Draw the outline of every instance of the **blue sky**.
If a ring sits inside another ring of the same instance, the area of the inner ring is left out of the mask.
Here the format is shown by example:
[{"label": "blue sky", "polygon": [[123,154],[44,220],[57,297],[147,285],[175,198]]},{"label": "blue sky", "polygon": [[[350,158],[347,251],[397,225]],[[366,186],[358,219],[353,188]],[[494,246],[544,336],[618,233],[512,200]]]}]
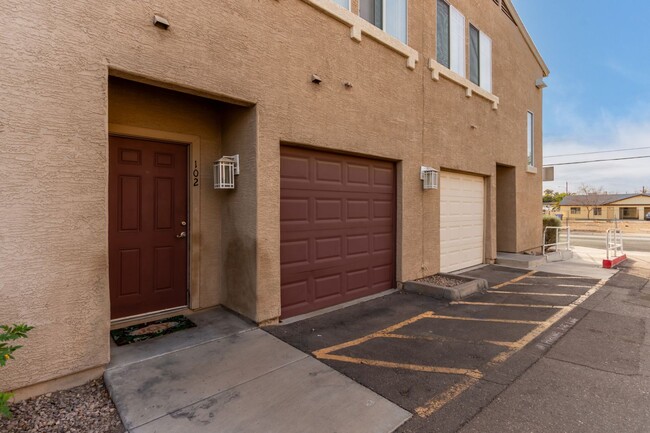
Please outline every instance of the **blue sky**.
[{"label": "blue sky", "polygon": [[[595,0],[513,0],[514,5],[550,69],[552,74],[545,79],[549,86],[544,91],[544,147],[545,163],[643,155],[650,155],[650,149],[558,158],[546,158],[551,155],[642,147],[650,147],[650,32],[647,22],[650,17],[650,1],[628,0],[611,1]],[[602,188],[609,192],[636,192],[643,186],[650,188],[650,159],[555,167],[555,182],[544,183],[544,187],[563,191],[568,180],[570,191],[574,192],[581,183]]]}]

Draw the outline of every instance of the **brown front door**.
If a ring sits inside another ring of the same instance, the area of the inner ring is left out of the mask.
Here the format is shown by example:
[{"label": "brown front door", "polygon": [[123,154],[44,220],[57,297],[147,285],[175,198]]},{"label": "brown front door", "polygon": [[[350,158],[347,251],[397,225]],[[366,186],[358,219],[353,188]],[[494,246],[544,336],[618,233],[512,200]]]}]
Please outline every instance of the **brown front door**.
[{"label": "brown front door", "polygon": [[187,236],[188,231],[187,182],[187,146],[146,140],[111,136],[109,140],[109,270],[112,319],[124,317],[187,305]]},{"label": "brown front door", "polygon": [[395,165],[390,162],[283,146],[281,153],[281,316],[285,318],[334,305],[395,287]]}]

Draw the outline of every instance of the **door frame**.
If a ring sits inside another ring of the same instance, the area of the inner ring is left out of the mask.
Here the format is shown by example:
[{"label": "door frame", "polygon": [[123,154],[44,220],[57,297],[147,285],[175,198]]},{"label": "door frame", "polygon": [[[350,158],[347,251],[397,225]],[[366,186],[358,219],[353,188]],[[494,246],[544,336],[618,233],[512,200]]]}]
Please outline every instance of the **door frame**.
[{"label": "door frame", "polygon": [[[114,136],[166,142],[185,146],[188,151],[188,165],[187,170],[188,180],[188,219],[189,225],[187,247],[187,256],[188,260],[187,267],[187,307],[180,308],[200,309],[200,250],[199,246],[200,220],[200,195],[202,182],[206,178],[201,176],[200,170],[201,164],[200,137],[186,134],[181,134],[169,131],[157,130],[113,123],[109,123],[108,128],[106,153],[107,185],[106,195],[107,201],[107,209],[105,223],[107,252],[109,235],[108,183],[109,153],[108,136]],[[169,310],[146,313],[140,315],[117,319],[116,321],[130,320],[157,313],[162,314]],[[108,253],[106,275],[109,276]],[[199,185],[193,186],[196,179]],[[198,175],[194,170],[196,164]]]}]

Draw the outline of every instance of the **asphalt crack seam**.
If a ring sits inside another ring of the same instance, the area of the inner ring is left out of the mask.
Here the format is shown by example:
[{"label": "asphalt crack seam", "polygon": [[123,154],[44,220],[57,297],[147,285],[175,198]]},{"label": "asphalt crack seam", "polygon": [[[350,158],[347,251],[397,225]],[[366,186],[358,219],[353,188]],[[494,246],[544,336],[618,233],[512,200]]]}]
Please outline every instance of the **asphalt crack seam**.
[{"label": "asphalt crack seam", "polygon": [[561,359],[548,355],[547,355],[542,358],[544,358],[576,366],[587,368],[591,370],[606,373],[622,376],[629,377],[644,377],[644,375],[640,373],[630,374],[622,373],[604,369],[591,366],[577,362],[565,360],[566,359]]}]

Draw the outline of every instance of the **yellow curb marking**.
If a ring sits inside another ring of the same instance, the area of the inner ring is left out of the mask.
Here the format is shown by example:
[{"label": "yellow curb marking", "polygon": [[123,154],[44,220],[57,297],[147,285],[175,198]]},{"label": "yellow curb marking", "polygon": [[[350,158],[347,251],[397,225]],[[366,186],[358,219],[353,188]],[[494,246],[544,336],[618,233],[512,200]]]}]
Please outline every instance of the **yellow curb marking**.
[{"label": "yellow curb marking", "polygon": [[505,291],[495,290],[488,290],[488,293],[506,294],[521,295],[545,296],[566,297],[573,297],[577,298],[581,295],[570,294],[550,293],[528,292]]},{"label": "yellow curb marking", "polygon": [[530,277],[536,273],[536,271],[530,271],[530,272],[500,284],[494,286],[493,289],[498,289],[505,286],[516,283],[526,278]]},{"label": "yellow curb marking", "polygon": [[[511,345],[510,349],[495,356],[487,365],[488,368],[504,362],[552,326],[602,287],[608,280],[602,279],[588,291],[573,302],[556,313],[519,340]],[[415,409],[415,411],[419,416],[424,418],[430,416],[449,402],[454,399],[468,389],[475,383],[471,383],[467,380],[452,387],[446,391],[430,400],[424,405]]]},{"label": "yellow curb marking", "polygon": [[537,308],[560,309],[565,308],[565,306],[546,305],[526,304],[510,304],[500,303],[480,302],[458,301],[452,301],[449,305],[471,305],[490,306],[513,307]]}]

